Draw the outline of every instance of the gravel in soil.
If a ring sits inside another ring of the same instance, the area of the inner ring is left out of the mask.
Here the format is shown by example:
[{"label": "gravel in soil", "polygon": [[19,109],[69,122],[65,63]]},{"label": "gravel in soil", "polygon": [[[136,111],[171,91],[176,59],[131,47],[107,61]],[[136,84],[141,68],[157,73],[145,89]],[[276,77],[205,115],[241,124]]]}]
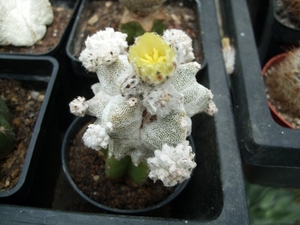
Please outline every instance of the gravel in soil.
[{"label": "gravel in soil", "polygon": [[6,158],[0,160],[0,191],[8,190],[13,188],[17,183],[19,179],[24,161],[36,120],[40,110],[44,97],[44,92],[40,92],[29,89],[23,88],[20,82],[14,80],[10,80],[0,79],[0,91],[1,97],[5,100],[12,115],[13,119],[12,123],[12,127],[14,132],[16,141],[15,146],[12,152],[8,154]]}]

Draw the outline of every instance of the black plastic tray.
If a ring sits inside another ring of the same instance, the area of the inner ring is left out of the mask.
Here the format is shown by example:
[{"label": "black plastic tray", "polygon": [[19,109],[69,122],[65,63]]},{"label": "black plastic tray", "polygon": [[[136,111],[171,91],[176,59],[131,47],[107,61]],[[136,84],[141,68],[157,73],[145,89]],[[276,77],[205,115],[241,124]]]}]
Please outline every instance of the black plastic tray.
[{"label": "black plastic tray", "polygon": [[[202,114],[193,117],[193,129],[192,134],[195,144],[197,166],[185,190],[165,208],[168,214],[163,214],[159,211],[152,214],[134,216],[110,214],[103,212],[88,205],[82,205],[76,209],[60,208],[52,202],[58,193],[53,193],[53,181],[58,174],[54,177],[52,168],[61,163],[56,152],[43,154],[43,158],[48,158],[48,162],[40,161],[38,165],[38,175],[35,180],[36,187],[25,204],[16,206],[0,204],[0,212],[1,222],[8,225],[15,224],[94,224],[166,224],[172,225],[181,224],[227,224],[234,225],[249,224],[240,156],[236,138],[231,99],[221,51],[221,43],[214,1],[204,0],[197,5],[201,15],[199,19],[202,29],[203,47],[207,66],[197,74],[198,81],[213,91],[214,95],[214,100],[219,110],[213,117]],[[72,195],[72,186],[60,193],[61,201],[74,200],[74,204],[78,203],[76,199],[78,195]],[[77,91],[73,92],[74,98],[78,95]],[[90,89],[89,85],[82,83],[86,88]],[[48,164],[53,165],[49,169]]]},{"label": "black plastic tray", "polygon": [[[39,113],[35,124],[24,162],[19,180],[15,187],[6,191],[0,191],[0,202],[20,202],[27,196],[32,186],[32,182],[40,152],[50,150],[47,140],[49,140],[48,132],[53,131],[56,120],[53,113],[54,108],[55,96],[57,89],[56,79],[58,70],[58,64],[56,60],[51,57],[36,57],[14,56],[4,56],[0,55],[0,78],[17,80],[21,82],[23,86],[30,86],[30,88],[37,90],[45,90],[45,96]],[[55,129],[56,133],[51,134],[51,142],[55,144],[55,140],[59,140],[59,135]]]},{"label": "black plastic tray", "polygon": [[19,47],[13,47],[8,51],[1,51],[0,54],[12,54],[30,56],[54,56],[64,44],[64,40],[69,37],[67,37],[74,21],[74,18],[76,14],[81,0],[50,0],[51,5],[53,6],[60,7],[64,7],[67,9],[71,10],[71,14],[70,15],[69,20],[64,28],[64,29],[60,38],[57,42],[55,46],[52,47],[46,51],[37,53],[28,51],[26,52],[19,52],[13,49],[17,49]]},{"label": "black plastic tray", "polygon": [[[237,51],[236,60],[236,68],[234,73],[231,77],[232,89],[237,135],[246,177],[250,182],[265,185],[269,185],[285,187],[300,187],[299,173],[300,169],[300,130],[294,130],[280,126],[277,122],[275,122],[268,107],[263,78],[262,79],[261,67],[248,12],[245,0],[237,1],[227,0],[222,2],[223,12],[227,12],[222,16],[228,25],[225,29],[227,34],[232,38],[235,47]],[[261,42],[260,44],[270,44]],[[266,23],[266,26],[271,24]]]}]

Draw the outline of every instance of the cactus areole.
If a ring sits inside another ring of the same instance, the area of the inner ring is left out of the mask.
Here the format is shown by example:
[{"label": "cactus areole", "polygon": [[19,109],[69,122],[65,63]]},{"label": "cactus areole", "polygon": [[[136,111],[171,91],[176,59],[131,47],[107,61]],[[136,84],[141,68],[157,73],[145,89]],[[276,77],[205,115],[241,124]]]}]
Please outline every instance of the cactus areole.
[{"label": "cactus areole", "polygon": [[182,31],[174,29],[165,31],[162,37],[154,33],[147,33],[135,39],[135,44],[129,47],[126,41],[126,34],[115,31],[111,28],[107,28],[86,39],[86,48],[81,54],[79,58],[87,70],[96,72],[100,82],[93,85],[92,89],[95,96],[87,101],[84,97],[75,98],[69,105],[71,112],[77,116],[91,115],[97,118],[95,122],[88,127],[83,136],[83,141],[86,146],[96,150],[108,149],[107,158],[115,158],[118,162],[129,156],[133,165],[138,168],[141,163],[148,166],[148,177],[155,181],[160,179],[165,186],[173,186],[190,178],[192,171],[196,165],[191,147],[186,139],[191,132],[191,117],[196,114],[202,112],[212,115],[217,111],[211,91],[197,82],[195,76],[201,67],[194,59],[191,39]]}]

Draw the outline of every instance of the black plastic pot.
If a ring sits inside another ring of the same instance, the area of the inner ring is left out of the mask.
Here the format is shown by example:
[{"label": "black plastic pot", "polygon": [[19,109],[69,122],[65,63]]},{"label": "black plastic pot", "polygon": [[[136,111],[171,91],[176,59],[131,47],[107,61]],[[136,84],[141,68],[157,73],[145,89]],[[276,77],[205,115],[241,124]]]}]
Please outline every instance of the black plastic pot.
[{"label": "black plastic pot", "polygon": [[[228,0],[223,2],[224,19],[228,25],[225,30],[232,39],[237,52],[235,73],[231,76],[232,89],[237,135],[243,163],[245,175],[249,182],[264,185],[269,185],[285,187],[300,187],[299,173],[300,171],[300,130],[293,130],[279,125],[273,118],[268,106],[264,83],[261,71],[261,65],[259,61],[259,55],[255,44],[254,37],[245,1],[238,1]],[[270,43],[263,43],[267,45]]]},{"label": "black plastic pot", "polygon": [[273,4],[270,6],[273,6],[273,12],[274,22],[272,28],[272,33],[276,39],[277,39],[283,42],[284,43],[294,45],[299,45],[300,35],[300,29],[296,28],[293,28],[286,25],[281,22],[278,14],[276,11],[276,0],[273,0]]},{"label": "black plastic pot", "polygon": [[[82,0],[78,11],[78,15],[76,18],[66,47],[66,51],[69,58],[71,62],[73,70],[76,75],[82,76],[93,77],[98,77],[95,73],[87,71],[82,65],[78,58],[82,48],[84,45],[85,37],[83,33],[80,31],[87,27],[87,18],[91,18],[93,11],[89,7],[93,2],[97,2],[97,0]],[[207,61],[205,59],[203,55],[201,38],[199,38],[197,43],[194,47],[199,49],[199,53],[203,61],[199,62],[202,66],[203,69],[206,65]],[[184,2],[188,8],[197,8],[197,1],[192,1],[188,2]],[[95,33],[90,33],[89,36],[90,36]]]},{"label": "black plastic pot", "polygon": [[[56,79],[57,81],[58,64],[56,60],[50,57],[36,57],[14,56],[0,56],[0,79],[11,79],[20,81],[22,85],[29,87],[34,90],[45,90],[45,96],[33,130],[20,177],[16,185],[12,189],[4,191],[0,191],[0,202],[19,202],[27,196],[33,184],[32,183],[39,156],[42,151],[54,150],[48,141],[50,137],[50,142],[57,144],[59,140],[59,133],[57,132],[56,119],[53,112],[54,110],[55,95],[57,90],[57,86]],[[49,137],[49,132],[54,132],[50,135]]]},{"label": "black plastic pot", "polygon": [[[69,37],[67,37],[71,28],[81,0],[50,0],[51,5],[55,7],[61,7],[70,10],[70,17],[68,17],[69,20],[64,27],[60,28],[63,29],[61,37],[58,39],[54,46],[49,48],[43,52],[40,52],[36,53],[29,49],[31,48],[22,47],[25,50],[22,52],[20,52],[16,49],[21,48],[21,47],[14,47],[12,46],[8,48],[3,48],[0,52],[0,54],[14,54],[18,55],[35,56],[54,56],[54,54],[58,53],[59,49],[64,45],[64,40]],[[59,10],[58,13],[60,13]]]},{"label": "black plastic pot", "polygon": [[[73,208],[59,208],[53,201],[54,197],[52,182],[60,182],[52,176],[47,164],[60,165],[60,161],[51,157],[44,157],[49,161],[39,161],[38,166],[41,176],[33,182],[37,186],[32,194],[28,204],[14,206],[0,203],[0,216],[2,224],[62,224],[66,225],[83,224],[87,225],[102,224],[139,224],[147,225],[166,224],[171,225],[188,224],[192,225],[201,224],[211,224],[245,225],[249,224],[241,163],[235,131],[230,92],[227,83],[227,77],[221,52],[221,43],[214,0],[202,0],[197,6],[201,28],[203,49],[207,65],[197,76],[198,82],[211,89],[214,96],[214,100],[219,110],[213,117],[203,114],[192,117],[193,125],[192,135],[195,143],[196,159],[199,163],[193,172],[193,176],[181,194],[166,206],[168,214],[157,214],[133,216],[104,213],[97,208],[85,205],[77,205],[77,198],[72,199],[69,195],[73,190],[71,186],[61,191],[61,201],[71,201]],[[45,204],[43,197],[52,199],[52,204]],[[50,191],[45,190],[45,186],[52,188]],[[71,94],[77,96],[77,91]],[[34,202],[40,200],[39,204]],[[44,168],[48,168],[44,173]]]},{"label": "black plastic pot", "polygon": [[[173,193],[169,195],[166,199],[150,207],[145,208],[141,209],[121,209],[109,207],[105,205],[99,203],[95,201],[86,195],[76,184],[72,178],[69,172],[68,159],[68,152],[71,145],[77,133],[81,130],[83,126],[90,122],[92,118],[88,116],[84,117],[77,117],[71,124],[65,134],[62,145],[62,167],[65,174],[69,182],[75,191],[84,199],[95,206],[106,211],[114,213],[123,214],[138,214],[156,210],[162,207],[170,202],[175,198],[183,191],[187,184],[188,184],[189,180],[187,180],[177,186]],[[189,137],[189,141],[191,146],[194,151],[195,148],[194,143],[192,137]]]}]

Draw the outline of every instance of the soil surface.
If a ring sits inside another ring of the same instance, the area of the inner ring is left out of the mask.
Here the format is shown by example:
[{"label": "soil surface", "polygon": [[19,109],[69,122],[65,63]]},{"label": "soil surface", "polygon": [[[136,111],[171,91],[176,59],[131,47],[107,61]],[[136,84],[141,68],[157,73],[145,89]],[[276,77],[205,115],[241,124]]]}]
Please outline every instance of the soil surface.
[{"label": "soil surface", "polygon": [[44,93],[35,91],[31,89],[26,89],[22,87],[20,82],[11,80],[0,79],[0,93],[1,97],[5,100],[10,111],[13,117],[12,126],[15,136],[16,141],[15,146],[12,152],[8,154],[6,158],[0,160],[0,191],[8,190],[14,187],[18,182],[28,147],[38,114],[42,103],[44,98]]},{"label": "soil surface", "polygon": [[68,154],[68,165],[70,174],[77,187],[90,198],[99,203],[112,208],[125,209],[139,209],[151,206],[163,200],[172,193],[175,188],[174,187],[170,188],[163,186],[162,182],[158,181],[155,184],[150,178],[147,182],[140,186],[133,184],[126,179],[114,181],[108,178],[105,174],[105,162],[103,157],[100,152],[96,151],[85,146],[82,141],[82,137],[87,127],[84,127],[77,135],[70,148]]},{"label": "soil surface", "polygon": [[[98,31],[103,30],[108,27],[115,28],[113,29],[118,30],[119,24],[123,11],[122,5],[117,1],[91,1],[93,2],[84,9],[80,19],[79,25],[77,29],[74,37],[73,48],[75,48],[71,50],[75,57],[79,57],[80,52],[86,48],[84,43],[87,37],[92,35]],[[203,61],[202,47],[201,44],[202,43],[200,34],[198,16],[195,8],[187,7],[184,5],[184,1],[175,1],[170,4],[166,4],[162,6],[166,16],[165,25],[167,29],[179,29],[184,31],[192,38],[195,57],[197,62],[202,63]]]},{"label": "soil surface", "polygon": [[43,54],[47,53],[55,48],[59,43],[65,30],[67,25],[70,21],[73,10],[70,9],[65,6],[52,6],[54,17],[53,21],[51,25],[47,27],[47,31],[43,39],[34,44],[33,46],[29,47],[17,47],[9,45],[10,46],[0,46],[0,53],[11,53],[34,54]]}]

